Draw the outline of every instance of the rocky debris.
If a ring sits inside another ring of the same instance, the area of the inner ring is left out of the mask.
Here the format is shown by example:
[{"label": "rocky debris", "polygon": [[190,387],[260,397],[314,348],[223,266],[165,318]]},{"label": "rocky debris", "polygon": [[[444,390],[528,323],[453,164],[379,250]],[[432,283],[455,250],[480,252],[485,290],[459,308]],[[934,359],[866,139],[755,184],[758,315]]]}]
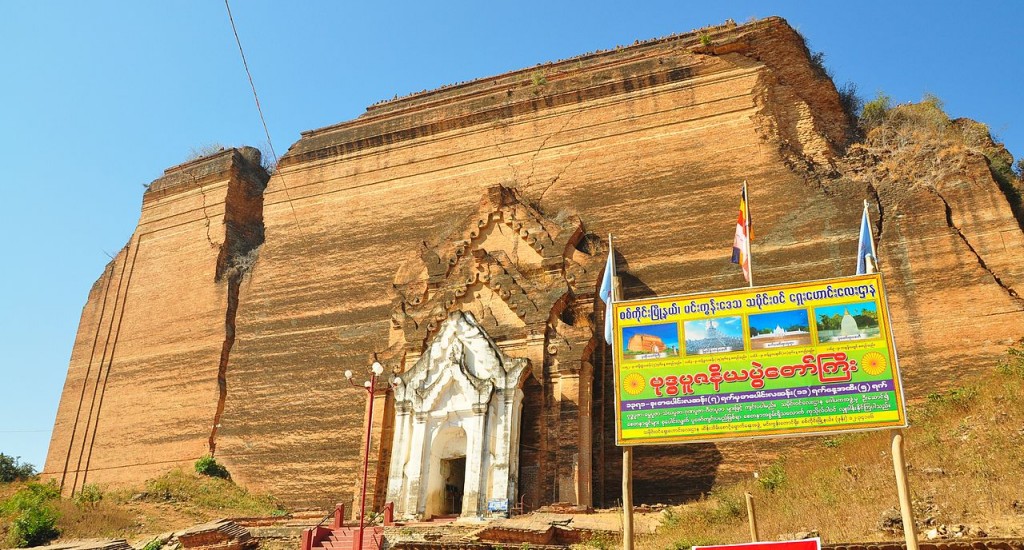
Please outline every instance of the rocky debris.
[{"label": "rocky debris", "polygon": [[778,541],[798,540],[803,540],[816,538],[820,538],[820,532],[817,530],[807,530],[805,531],[800,531],[792,533],[786,533],[780,534],[777,538]]},{"label": "rocky debris", "polygon": [[904,529],[902,517],[900,510],[896,508],[890,508],[882,513],[879,524],[879,530],[883,532],[892,533],[890,534],[902,533]]},{"label": "rocky debris", "polygon": [[87,540],[69,541],[38,547],[38,549],[44,550],[135,550],[123,539],[89,539]]},{"label": "rocky debris", "polygon": [[198,525],[189,528],[176,534],[177,539],[183,549],[188,550],[253,550],[259,546],[258,541],[252,537],[250,532],[233,521],[222,519]]},{"label": "rocky debris", "polygon": [[564,502],[560,502],[540,507],[536,511],[541,513],[564,514],[577,514],[592,513],[593,509],[586,506],[582,506]]},{"label": "rocky debris", "polygon": [[156,536],[141,545],[142,548],[147,548],[150,550],[181,550],[181,543],[178,541],[174,532],[168,532]]},{"label": "rocky debris", "polygon": [[961,524],[945,525],[947,524],[939,524],[932,528],[925,531],[922,535],[929,541],[951,539],[979,539],[986,538],[990,535],[986,530],[980,527]]}]

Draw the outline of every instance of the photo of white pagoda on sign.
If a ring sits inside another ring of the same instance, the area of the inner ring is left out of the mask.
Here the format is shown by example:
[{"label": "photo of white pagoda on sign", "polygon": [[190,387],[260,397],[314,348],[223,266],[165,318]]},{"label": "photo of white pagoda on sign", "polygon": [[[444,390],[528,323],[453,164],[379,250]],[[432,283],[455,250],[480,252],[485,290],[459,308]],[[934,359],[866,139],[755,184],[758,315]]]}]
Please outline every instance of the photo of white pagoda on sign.
[{"label": "photo of white pagoda on sign", "polygon": [[687,355],[699,355],[719,353],[725,353],[744,350],[744,342],[742,334],[742,317],[722,317],[705,320],[684,321],[684,330]]},{"label": "photo of white pagoda on sign", "polygon": [[857,303],[815,308],[816,325],[819,343],[836,342],[875,338],[879,336],[881,332],[878,320],[877,308],[874,302]]},{"label": "photo of white pagoda on sign", "polygon": [[750,315],[748,319],[751,349],[757,350],[807,345],[811,344],[811,335],[809,330],[808,311],[802,310],[797,310]]}]

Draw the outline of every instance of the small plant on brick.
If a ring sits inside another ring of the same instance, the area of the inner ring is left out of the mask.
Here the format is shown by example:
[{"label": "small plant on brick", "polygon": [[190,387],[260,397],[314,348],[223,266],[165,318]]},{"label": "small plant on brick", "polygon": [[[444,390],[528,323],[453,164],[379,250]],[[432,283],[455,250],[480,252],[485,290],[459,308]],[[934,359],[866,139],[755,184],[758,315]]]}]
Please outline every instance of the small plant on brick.
[{"label": "small plant on brick", "polygon": [[201,475],[220,478],[230,480],[231,477],[227,469],[216,461],[214,457],[210,455],[206,455],[195,462],[195,471]]}]

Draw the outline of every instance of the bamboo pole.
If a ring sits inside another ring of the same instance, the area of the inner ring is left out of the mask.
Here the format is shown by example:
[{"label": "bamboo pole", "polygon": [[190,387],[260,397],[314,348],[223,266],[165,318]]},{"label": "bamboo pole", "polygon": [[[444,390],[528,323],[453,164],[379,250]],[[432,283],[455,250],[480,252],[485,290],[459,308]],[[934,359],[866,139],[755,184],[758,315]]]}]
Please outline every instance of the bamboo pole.
[{"label": "bamboo pole", "polygon": [[746,244],[746,254],[749,272],[749,288],[754,288],[753,275],[753,270],[751,252],[751,243],[752,237],[750,229],[750,222],[751,216],[749,196],[746,179],[743,183],[743,198],[745,210],[744,220],[746,236],[745,242]]},{"label": "bamboo pole", "polygon": [[[907,550],[918,550],[918,534],[914,518],[909,486],[905,456],[903,433],[899,430],[892,430],[891,435],[891,451],[903,526]],[[877,259],[873,237],[870,233],[870,226],[868,235],[871,246],[870,252],[865,255],[865,272],[869,274],[877,273]],[[864,204],[865,217],[868,211],[868,204],[865,199]]]},{"label": "bamboo pole", "polygon": [[898,493],[900,503],[901,515],[907,550],[918,550],[917,529],[914,519],[907,474],[907,470],[904,452],[904,443],[903,434],[898,430],[892,430],[892,455]]},{"label": "bamboo pole", "polygon": [[759,540],[758,528],[755,511],[753,495],[746,491],[745,496],[748,517],[748,521],[751,539],[751,542],[758,542]]}]

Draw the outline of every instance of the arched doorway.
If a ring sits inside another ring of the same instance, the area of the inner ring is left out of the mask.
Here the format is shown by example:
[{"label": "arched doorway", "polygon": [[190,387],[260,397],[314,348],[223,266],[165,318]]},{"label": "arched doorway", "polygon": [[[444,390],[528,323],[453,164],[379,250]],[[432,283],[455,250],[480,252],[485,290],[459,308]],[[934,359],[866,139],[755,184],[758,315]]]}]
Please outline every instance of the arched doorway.
[{"label": "arched doorway", "polygon": [[397,517],[410,518],[457,514],[468,517],[482,517],[486,512],[487,502],[493,499],[513,502],[516,498],[522,392],[521,387],[527,372],[528,360],[520,358],[510,358],[500,351],[469,312],[456,311],[450,314],[425,352],[411,369],[396,377],[394,394],[396,415],[387,498],[394,503]]},{"label": "arched doorway", "polygon": [[424,518],[440,516],[461,515],[463,508],[463,499],[465,494],[467,437],[465,430],[459,426],[446,426],[438,430],[431,445],[425,513]]}]

